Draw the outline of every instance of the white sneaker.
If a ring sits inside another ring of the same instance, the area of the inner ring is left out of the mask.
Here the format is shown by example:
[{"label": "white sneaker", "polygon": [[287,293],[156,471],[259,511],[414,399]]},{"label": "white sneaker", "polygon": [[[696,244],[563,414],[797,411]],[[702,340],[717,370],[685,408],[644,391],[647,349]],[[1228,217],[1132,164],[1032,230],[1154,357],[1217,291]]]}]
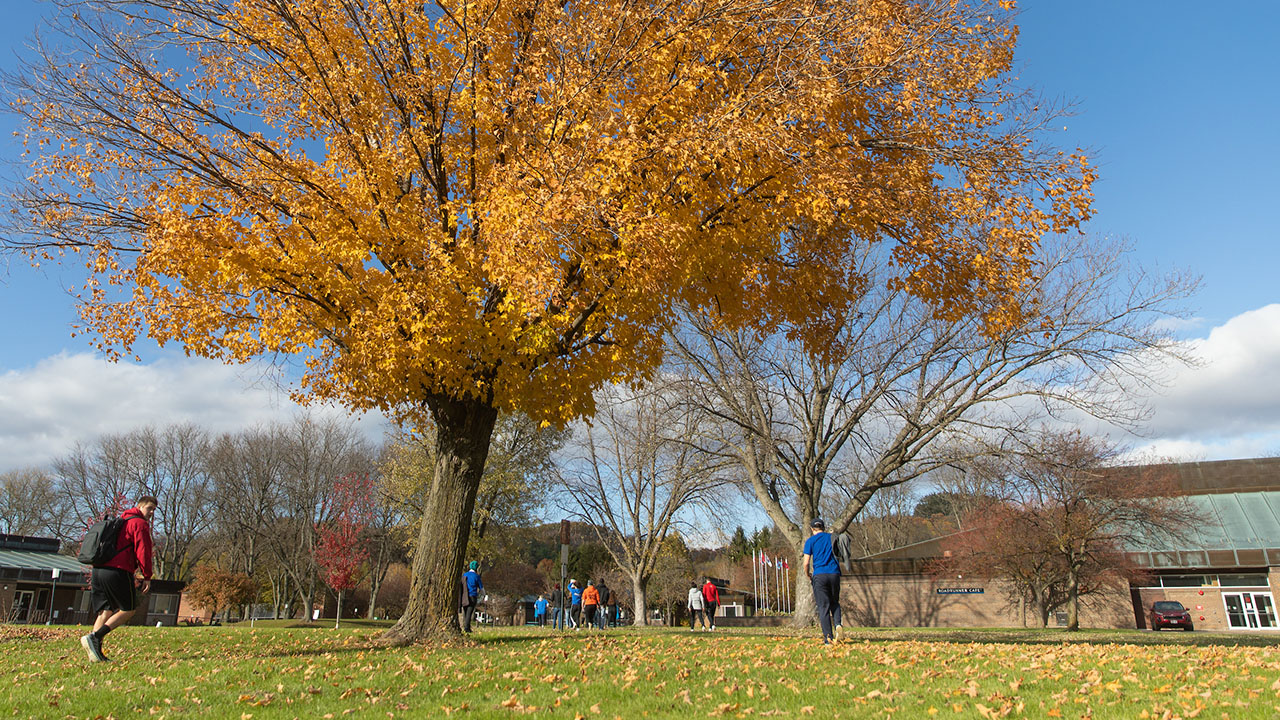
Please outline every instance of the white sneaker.
[{"label": "white sneaker", "polygon": [[840,625],[836,625],[834,629],[834,640],[839,643],[843,638],[843,627]]},{"label": "white sneaker", "polygon": [[713,631],[717,629],[715,625],[713,624],[710,629]]}]

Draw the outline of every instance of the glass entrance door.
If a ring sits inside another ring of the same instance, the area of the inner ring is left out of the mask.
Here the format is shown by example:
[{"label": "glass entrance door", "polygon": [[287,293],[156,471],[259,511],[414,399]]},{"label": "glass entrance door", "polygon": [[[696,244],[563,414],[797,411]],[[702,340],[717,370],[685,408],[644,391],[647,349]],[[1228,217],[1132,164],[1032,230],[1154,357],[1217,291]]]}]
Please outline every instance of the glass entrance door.
[{"label": "glass entrance door", "polygon": [[31,609],[34,594],[30,591],[16,591],[14,598],[14,602],[11,611],[9,621],[16,623],[26,623]]},{"label": "glass entrance door", "polygon": [[1241,592],[1237,593],[1223,593],[1229,627],[1235,629],[1268,629],[1277,627],[1277,620],[1272,595],[1268,592]]}]

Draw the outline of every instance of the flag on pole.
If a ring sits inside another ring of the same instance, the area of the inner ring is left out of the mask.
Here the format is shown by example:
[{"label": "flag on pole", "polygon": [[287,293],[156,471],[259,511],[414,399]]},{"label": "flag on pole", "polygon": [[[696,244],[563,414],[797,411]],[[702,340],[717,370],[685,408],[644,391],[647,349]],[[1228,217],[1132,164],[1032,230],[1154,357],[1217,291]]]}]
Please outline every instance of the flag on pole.
[{"label": "flag on pole", "polygon": [[767,567],[773,567],[772,561],[766,553],[762,551],[761,554],[761,563]]}]

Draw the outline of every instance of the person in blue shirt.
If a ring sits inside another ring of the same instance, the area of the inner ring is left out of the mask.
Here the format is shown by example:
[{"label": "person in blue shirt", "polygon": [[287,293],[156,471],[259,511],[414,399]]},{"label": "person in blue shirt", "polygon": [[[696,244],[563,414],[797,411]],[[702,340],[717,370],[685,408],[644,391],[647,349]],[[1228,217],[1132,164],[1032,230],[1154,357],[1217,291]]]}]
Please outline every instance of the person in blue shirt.
[{"label": "person in blue shirt", "polygon": [[568,620],[568,624],[576,630],[579,629],[581,609],[582,609],[582,589],[577,584],[575,579],[571,579],[569,589],[571,604]]},{"label": "person in blue shirt", "polygon": [[467,599],[464,605],[464,615],[463,630],[466,634],[471,632],[471,624],[479,601],[484,590],[483,584],[478,569],[478,561],[470,561],[468,572],[464,573],[463,578]]},{"label": "person in blue shirt", "polygon": [[829,644],[834,640],[839,640],[842,633],[840,607],[840,570],[835,551],[832,534],[825,532],[825,522],[820,519],[814,519],[811,524],[811,535],[805,542],[803,549],[804,567],[812,582],[813,593],[824,644]]},{"label": "person in blue shirt", "polygon": [[545,626],[545,618],[548,605],[547,599],[543,595],[539,595],[538,600],[534,603],[535,617],[535,623],[540,626]]}]

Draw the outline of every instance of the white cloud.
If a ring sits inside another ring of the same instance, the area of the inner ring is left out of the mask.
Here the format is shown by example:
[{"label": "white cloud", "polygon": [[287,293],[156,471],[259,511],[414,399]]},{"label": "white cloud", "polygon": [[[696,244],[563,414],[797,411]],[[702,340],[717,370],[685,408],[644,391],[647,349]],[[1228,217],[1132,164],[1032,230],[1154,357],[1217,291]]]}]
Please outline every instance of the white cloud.
[{"label": "white cloud", "polygon": [[[126,432],[143,426],[190,422],[216,432],[233,431],[289,418],[302,411],[263,367],[238,367],[201,359],[160,360],[150,364],[112,363],[92,354],[61,354],[46,358],[33,367],[0,374],[0,471],[31,465],[43,465],[66,452],[77,442],[88,443],[105,434]],[[388,424],[380,416],[368,415],[355,419],[361,431],[374,442],[380,440]],[[346,418],[350,413],[334,406],[312,406],[309,411],[318,416]]]},{"label": "white cloud", "polygon": [[[0,472],[25,465],[41,465],[67,452],[77,441],[87,443],[104,434],[128,431],[142,426],[192,422],[219,433],[288,418],[301,411],[262,366],[237,367],[199,359],[163,359],[150,364],[111,363],[91,354],[63,354],[46,358],[33,367],[0,373]],[[1148,400],[1153,412],[1140,437],[1123,438],[1136,452],[1190,461],[1280,455],[1280,303],[1245,312],[1210,330],[1206,336],[1184,341],[1203,360],[1199,366],[1169,368],[1169,386]],[[381,416],[366,416],[356,422],[369,439],[379,441],[388,425]],[[342,408],[319,406],[310,409],[317,415],[348,417]]]},{"label": "white cloud", "polygon": [[1202,362],[1194,367],[1172,367],[1169,385],[1160,393],[1149,398],[1152,414],[1141,439],[1133,443],[1139,452],[1149,452],[1182,460],[1208,460],[1265,456],[1280,453],[1280,304],[1273,304],[1235,316],[1209,332],[1206,337],[1186,340],[1187,346]]}]

